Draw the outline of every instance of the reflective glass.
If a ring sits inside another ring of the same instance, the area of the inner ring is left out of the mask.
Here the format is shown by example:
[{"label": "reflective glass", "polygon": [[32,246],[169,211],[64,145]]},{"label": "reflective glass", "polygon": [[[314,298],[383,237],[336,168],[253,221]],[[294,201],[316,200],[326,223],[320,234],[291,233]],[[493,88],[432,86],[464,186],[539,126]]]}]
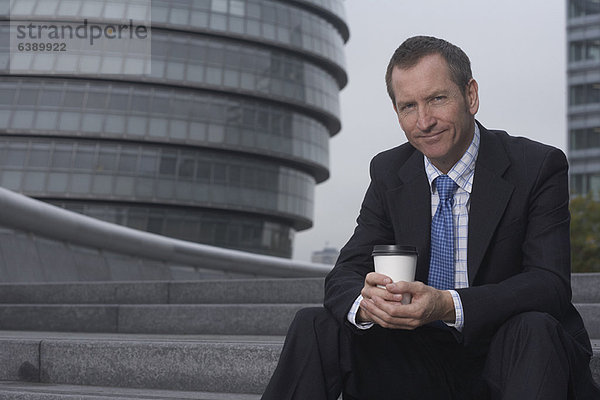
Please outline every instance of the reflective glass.
[{"label": "reflective glass", "polygon": [[116,115],[106,119],[105,131],[112,133],[124,133],[125,131],[126,120],[124,116]]},{"label": "reflective glass", "polygon": [[37,3],[35,10],[35,14],[38,15],[53,15],[56,11],[59,2],[56,0],[48,0],[46,1],[39,1],[35,2]]},{"label": "reflective glass", "polygon": [[10,190],[17,191],[21,190],[22,184],[22,177],[23,173],[19,171],[2,171],[0,174],[0,186]]},{"label": "reflective glass", "polygon": [[111,194],[115,191],[112,188],[113,178],[112,176],[102,175],[96,175],[93,180],[92,191],[93,194],[107,195]]},{"label": "reflective glass", "polygon": [[[240,146],[254,152],[271,154],[277,153],[286,158],[292,157],[298,160],[309,160],[312,165],[318,164],[327,167],[329,134],[325,126],[313,118],[276,105],[248,99],[237,99],[180,89],[176,90],[157,88],[151,92],[142,90],[137,84],[113,84],[104,88],[104,97],[96,95],[95,99],[108,99],[104,109],[99,109],[94,113],[61,112],[58,121],[58,129],[64,132],[83,132],[88,135],[100,135],[117,139],[139,137],[163,141],[168,138],[179,140],[191,145],[202,145],[208,142]],[[38,111],[16,110],[11,118],[0,118],[0,126],[3,121],[21,129],[31,129],[34,122],[36,129],[52,131],[56,128],[55,119],[57,114],[51,114],[51,109],[60,110],[66,107],[54,102],[59,92],[56,88],[66,89],[65,104],[70,97],[82,99],[91,88],[83,81],[28,79],[39,87],[43,87],[39,94]],[[21,85],[21,78],[0,78],[0,85],[13,93]],[[112,99],[118,99],[119,104],[127,105],[123,110],[112,110],[109,104]],[[95,84],[93,91],[97,94],[101,86]],[[45,90],[53,94],[46,98]],[[7,114],[0,106],[0,113]],[[44,99],[52,101],[44,104]],[[151,112],[155,117],[149,118]]]},{"label": "reflective glass", "polygon": [[35,129],[46,130],[52,130],[56,129],[56,126],[58,118],[58,113],[54,112],[42,111],[38,111],[36,114],[36,119],[34,125]]},{"label": "reflective glass", "polygon": [[66,192],[68,187],[68,183],[69,175],[66,173],[48,173],[48,181],[47,190],[50,192],[62,193]]},{"label": "reflective glass", "polygon": [[44,145],[38,145],[40,146],[35,146],[30,150],[28,164],[32,167],[47,168],[49,164],[50,156],[50,152],[48,147]]},{"label": "reflective glass", "polygon": [[53,152],[52,151],[51,166],[53,168],[71,168],[71,161],[72,147],[68,145],[56,145]]},{"label": "reflective glass", "polygon": [[43,188],[45,187],[45,183],[46,173],[44,172],[26,172],[24,176],[23,183],[23,189],[27,191],[35,192],[39,192]]},{"label": "reflective glass", "polygon": [[74,193],[87,194],[90,192],[91,180],[92,176],[85,174],[71,174],[71,180],[70,191]]},{"label": "reflective glass", "polygon": [[165,119],[152,118],[150,119],[149,130],[149,134],[150,136],[161,137],[168,137],[167,124],[168,121]]},{"label": "reflective glass", "polygon": [[0,104],[9,104],[9,105],[13,104],[14,94],[15,96],[16,91],[15,89],[5,88],[0,87]]},{"label": "reflective glass", "polygon": [[31,111],[26,111],[18,110],[13,113],[12,126],[18,129],[31,129],[32,125],[35,114]]},{"label": "reflective glass", "polygon": [[581,17],[583,16],[600,14],[600,2],[596,0],[569,0],[569,18]]},{"label": "reflective glass", "polygon": [[[60,90],[42,89],[39,104],[42,105],[53,105],[57,106],[61,104],[62,94]],[[1,97],[1,90],[0,92],[0,99]]]},{"label": "reflective glass", "polygon": [[63,112],[60,117],[59,129],[65,131],[77,131],[79,128],[81,115],[77,113]]},{"label": "reflective glass", "polygon": [[39,90],[35,89],[26,89],[24,88],[20,90],[17,104],[20,105],[36,105],[39,92]]},{"label": "reflective glass", "polygon": [[67,90],[64,97],[64,105],[67,107],[74,107],[78,108],[82,107],[84,99],[84,93],[83,91],[73,90]]},{"label": "reflective glass", "polygon": [[291,238],[294,232],[289,224],[267,220],[263,217],[258,218],[251,215],[239,214],[233,215],[217,211],[182,210],[175,208],[165,208],[159,212],[152,208],[137,205],[96,203],[91,204],[74,201],[54,201],[53,204],[71,210],[111,222],[115,222],[138,229],[151,231],[176,238],[244,250],[248,250],[285,257],[291,256]]},{"label": "reflective glass", "polygon": [[146,119],[141,117],[131,116],[132,117],[128,117],[128,123],[127,127],[129,133],[142,136],[146,133]]},{"label": "reflective glass", "polygon": [[93,168],[95,164],[94,162],[95,158],[95,150],[90,147],[80,147],[75,154],[74,161],[74,168],[79,169],[85,170],[89,170]]},{"label": "reflective glass", "polygon": [[122,172],[132,172],[136,171],[137,165],[137,161],[138,157],[136,152],[124,150],[120,155],[119,161],[119,165],[118,169]]},{"label": "reflective glass", "polygon": [[121,176],[116,178],[115,185],[115,193],[119,196],[134,196],[134,192],[133,188],[134,188],[135,181],[133,177],[123,177]]},{"label": "reflective glass", "polygon": [[103,123],[104,119],[101,114],[83,114],[82,127],[85,131],[94,132],[101,132],[103,129]]},{"label": "reflective glass", "polygon": [[187,134],[187,124],[185,121],[179,120],[171,120],[169,126],[169,136],[173,138],[179,138],[183,139],[186,138]]}]

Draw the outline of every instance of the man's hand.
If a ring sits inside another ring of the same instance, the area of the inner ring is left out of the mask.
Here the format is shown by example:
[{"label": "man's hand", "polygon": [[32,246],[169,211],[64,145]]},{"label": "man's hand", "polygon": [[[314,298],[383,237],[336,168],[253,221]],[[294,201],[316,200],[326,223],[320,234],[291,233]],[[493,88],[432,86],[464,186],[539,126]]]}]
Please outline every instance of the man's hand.
[{"label": "man's hand", "polygon": [[[373,272],[366,275],[365,284],[361,292],[363,298],[358,311],[357,322],[373,322],[385,328],[398,329],[407,329],[411,330],[437,320],[441,320],[452,323],[455,321],[455,310],[451,294],[447,291],[442,291],[426,285],[421,282],[400,282],[392,283],[390,278],[384,275]],[[412,302],[405,305],[401,303],[403,293],[412,293]],[[378,285],[384,286],[386,289],[376,286]]]}]

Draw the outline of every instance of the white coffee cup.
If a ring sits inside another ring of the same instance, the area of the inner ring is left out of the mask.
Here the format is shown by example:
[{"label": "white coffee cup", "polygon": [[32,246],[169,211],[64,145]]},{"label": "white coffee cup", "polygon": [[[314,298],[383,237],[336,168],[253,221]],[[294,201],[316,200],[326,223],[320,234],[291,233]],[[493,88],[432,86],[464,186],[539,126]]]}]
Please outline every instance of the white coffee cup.
[{"label": "white coffee cup", "polygon": [[[417,249],[413,246],[387,245],[375,245],[372,254],[374,260],[375,272],[388,276],[394,282],[402,281],[413,282],[415,277],[417,258]],[[411,301],[411,294],[405,293],[401,301],[402,304],[409,304]]]}]

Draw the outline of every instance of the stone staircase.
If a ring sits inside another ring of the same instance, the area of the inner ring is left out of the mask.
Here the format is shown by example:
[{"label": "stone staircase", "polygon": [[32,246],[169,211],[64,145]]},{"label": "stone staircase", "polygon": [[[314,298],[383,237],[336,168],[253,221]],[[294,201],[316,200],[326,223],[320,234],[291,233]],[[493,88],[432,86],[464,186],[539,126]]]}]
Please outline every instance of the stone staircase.
[{"label": "stone staircase", "polygon": [[0,284],[0,399],[140,399],[255,400],[259,398],[277,362],[287,328],[297,309],[322,303],[323,279],[303,279],[239,280],[180,282],[87,283],[55,284]]},{"label": "stone staircase", "polygon": [[[323,278],[296,279],[237,280],[182,282],[137,282],[10,284],[0,284],[0,399],[42,399],[47,400],[70,399],[185,399],[208,400],[257,400],[275,367],[288,326],[298,308],[322,304]],[[574,301],[584,316],[591,336],[599,341],[592,364],[596,379],[600,382],[600,274],[573,276]]]},{"label": "stone staircase", "polygon": [[592,346],[594,354],[590,364],[596,382],[600,385],[600,273],[591,273],[587,274],[573,274],[571,283],[573,294],[573,302],[583,318],[589,335],[592,340]]}]

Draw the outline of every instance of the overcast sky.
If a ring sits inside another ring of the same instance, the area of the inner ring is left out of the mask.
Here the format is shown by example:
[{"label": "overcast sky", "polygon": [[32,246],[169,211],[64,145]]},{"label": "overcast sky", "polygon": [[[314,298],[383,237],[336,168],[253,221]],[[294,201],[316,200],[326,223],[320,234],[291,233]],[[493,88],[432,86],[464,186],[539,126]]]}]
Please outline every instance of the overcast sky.
[{"label": "overcast sky", "polygon": [[403,40],[413,35],[430,35],[446,39],[462,48],[471,59],[473,74],[479,85],[480,108],[476,117],[486,128],[507,130],[512,135],[528,137],[566,150],[566,0],[423,0],[415,1],[393,0],[345,0],[347,19],[350,29],[350,39],[345,48],[349,83],[341,93],[341,108],[342,130],[330,142],[330,179],[316,187],[314,228],[296,234],[293,259],[310,260],[311,253],[328,245],[340,249],[351,235],[363,196],[369,182],[368,167],[370,159],[379,152],[405,142],[405,137],[398,124],[385,88],[384,75],[389,58]]}]

